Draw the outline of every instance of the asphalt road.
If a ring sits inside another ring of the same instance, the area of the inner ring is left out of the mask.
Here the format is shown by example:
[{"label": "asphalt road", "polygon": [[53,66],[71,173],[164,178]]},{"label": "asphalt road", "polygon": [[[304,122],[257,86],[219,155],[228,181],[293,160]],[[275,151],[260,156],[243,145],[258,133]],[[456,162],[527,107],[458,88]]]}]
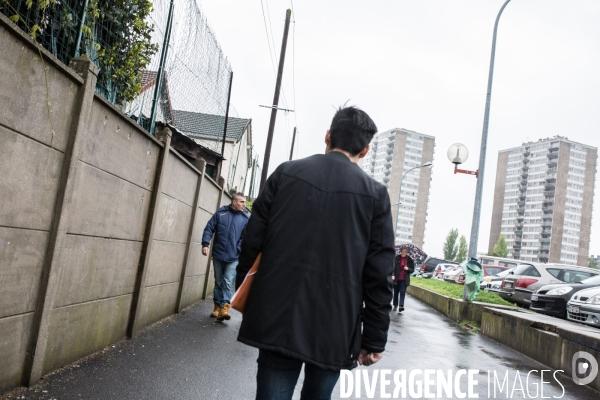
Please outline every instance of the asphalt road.
[{"label": "asphalt road", "polygon": [[[133,340],[124,340],[43,379],[40,384],[28,389],[23,388],[4,395],[3,399],[182,399],[254,399],[257,350],[235,341],[242,316],[236,313],[230,322],[218,323],[208,316],[212,308],[212,302],[206,301],[147,329]],[[461,370],[480,370],[473,377],[478,383],[472,391],[480,398],[560,398],[571,400],[594,400],[600,397],[598,392],[574,384],[569,376],[545,372],[543,386],[539,371],[548,368],[480,334],[469,332],[413,298],[407,295],[406,310],[401,314],[393,313],[387,349],[382,360],[366,370],[372,384],[376,368],[379,374],[389,369],[387,379],[391,381],[385,393],[394,394],[394,373],[400,379],[404,370],[407,381],[412,370],[416,383],[410,386],[418,393],[406,392],[406,398],[424,398],[424,388],[418,394],[419,382],[423,382],[425,370],[441,370],[447,375],[450,369],[453,379]],[[462,391],[467,395],[467,371],[460,377],[459,394],[454,387],[448,396],[442,389],[441,396],[432,398],[451,399],[460,398]],[[374,383],[375,392],[372,398],[381,398],[381,380]],[[433,372],[433,384],[427,387],[435,397],[437,388],[436,372]],[[339,382],[333,393],[333,399],[343,398]],[[364,378],[361,382],[361,398],[368,398]],[[500,382],[508,378],[503,390],[494,381],[494,372]],[[294,397],[299,398],[301,378]],[[348,398],[358,398],[355,388]],[[544,387],[543,397],[539,385]],[[492,383],[488,384],[488,375]]]}]

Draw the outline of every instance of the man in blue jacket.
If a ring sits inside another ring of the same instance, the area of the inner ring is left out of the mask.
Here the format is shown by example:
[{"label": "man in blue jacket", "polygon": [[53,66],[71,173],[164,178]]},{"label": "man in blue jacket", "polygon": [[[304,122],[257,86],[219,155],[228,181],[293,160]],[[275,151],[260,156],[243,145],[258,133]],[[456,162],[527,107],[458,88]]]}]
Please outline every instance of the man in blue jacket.
[{"label": "man in blue jacket", "polygon": [[249,219],[249,214],[245,207],[246,199],[242,193],[233,193],[231,205],[219,208],[206,225],[202,238],[202,254],[206,256],[209,252],[209,246],[211,238],[215,234],[212,253],[215,283],[214,292],[214,309],[210,317],[216,317],[218,321],[229,320],[231,316],[228,311],[230,307],[233,286],[236,276],[236,269],[240,252],[244,229]]}]

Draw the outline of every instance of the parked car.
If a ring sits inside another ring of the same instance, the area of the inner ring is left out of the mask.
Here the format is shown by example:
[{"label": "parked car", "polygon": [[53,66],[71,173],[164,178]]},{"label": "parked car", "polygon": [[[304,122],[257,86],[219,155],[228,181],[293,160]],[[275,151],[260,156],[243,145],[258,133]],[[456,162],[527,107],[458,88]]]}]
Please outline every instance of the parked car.
[{"label": "parked car", "polygon": [[450,282],[459,283],[458,280],[462,273],[463,274],[465,273],[460,265],[454,265],[453,267],[449,268],[444,272],[443,276],[443,280],[446,281]]},{"label": "parked car", "polygon": [[481,256],[478,261],[483,265],[488,265],[501,266],[509,268],[513,268],[522,262],[518,260],[493,256]]},{"label": "parked car", "polygon": [[444,260],[439,258],[432,257],[428,257],[425,261],[421,267],[420,271],[420,275],[424,278],[430,278],[433,276],[433,272],[436,266],[441,263],[458,265],[458,263],[453,262]]},{"label": "parked car", "polygon": [[[600,287],[600,275],[596,275],[585,279],[581,279],[584,273],[577,271],[575,277],[566,276],[562,278],[571,279],[571,283],[565,283],[546,285],[533,292],[531,296],[531,304],[530,309],[543,314],[558,317],[563,319],[567,319],[567,302],[579,291],[596,287]],[[572,271],[566,271],[565,274],[572,274]]]},{"label": "parked car", "polygon": [[[509,268],[506,267],[493,265],[482,265],[483,275],[483,277],[485,277],[495,275]],[[455,282],[463,285],[466,277],[466,273],[464,271],[456,278]],[[480,288],[482,288],[481,284],[480,283]]]},{"label": "parked car", "polygon": [[443,277],[443,273],[449,268],[457,266],[455,265],[457,264],[441,263],[437,265],[433,271],[433,275],[432,277],[436,279],[442,279]]},{"label": "parked car", "polygon": [[600,288],[593,288],[582,290],[576,293],[567,304],[567,317],[569,320],[578,322],[598,327],[600,327]]},{"label": "parked car", "polygon": [[498,293],[503,299],[525,307],[529,307],[531,303],[531,294],[541,287],[550,284],[555,284],[565,282],[569,283],[576,279],[580,281],[599,274],[599,270],[570,265],[558,264],[526,263],[521,263],[510,274],[505,277]]},{"label": "parked car", "polygon": [[480,289],[485,291],[489,291],[496,292],[500,289],[503,279],[511,273],[515,268],[508,268],[494,275],[490,275],[483,278],[480,285]]}]

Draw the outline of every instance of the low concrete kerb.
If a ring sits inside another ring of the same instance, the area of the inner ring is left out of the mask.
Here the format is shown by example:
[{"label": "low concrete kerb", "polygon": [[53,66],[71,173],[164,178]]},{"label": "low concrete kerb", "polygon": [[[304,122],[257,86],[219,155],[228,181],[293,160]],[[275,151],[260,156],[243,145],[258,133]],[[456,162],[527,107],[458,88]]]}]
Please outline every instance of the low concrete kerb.
[{"label": "low concrete kerb", "polygon": [[[539,314],[497,309],[486,308],[482,317],[481,333],[555,370],[563,370],[566,375],[572,376],[575,354],[582,351],[588,353],[597,360],[600,360],[600,331],[594,328]],[[596,390],[600,390],[600,372],[587,386]]]},{"label": "low concrete kerb", "polygon": [[454,321],[467,320],[481,323],[483,313],[485,308],[490,308],[517,311],[516,307],[507,306],[478,302],[467,302],[460,299],[456,299],[416,286],[412,285],[407,288],[408,293]]}]

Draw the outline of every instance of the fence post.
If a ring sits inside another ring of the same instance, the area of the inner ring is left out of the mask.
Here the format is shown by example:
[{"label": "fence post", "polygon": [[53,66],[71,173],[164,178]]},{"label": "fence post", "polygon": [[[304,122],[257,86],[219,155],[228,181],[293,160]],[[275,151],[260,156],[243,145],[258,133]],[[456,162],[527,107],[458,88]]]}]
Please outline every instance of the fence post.
[{"label": "fence post", "polygon": [[164,127],[157,132],[157,138],[165,144],[159,160],[152,191],[143,243],[132,300],[127,330],[127,336],[131,338],[140,330],[139,322],[141,307],[143,303],[144,291],[148,266],[153,246],[155,231],[156,229],[155,224],[159,210],[159,202],[168,158],[170,150],[170,145],[172,133],[168,128]]},{"label": "fence post", "polygon": [[198,209],[202,183],[204,179],[206,164],[206,160],[198,160],[195,165],[200,169],[201,173],[198,175],[197,188],[193,205],[186,247],[181,275],[180,279],[175,311],[176,313],[180,313],[182,309],[182,300],[184,288],[184,282],[190,261],[190,257],[192,248],[193,236],[197,223],[197,213]]},{"label": "fence post", "polygon": [[84,83],[78,90],[75,103],[77,108],[74,110],[70,136],[66,147],[54,212],[54,217],[50,230],[49,240],[44,261],[36,306],[33,318],[32,333],[26,358],[23,379],[23,384],[29,386],[36,383],[41,377],[49,330],[50,321],[60,274],[60,262],[61,251],[64,246],[70,208],[72,204],[76,174],[82,147],[82,137],[88,125],[93,102],[98,69],[86,56],[72,59],[69,66],[77,72],[83,79]]},{"label": "fence post", "polygon": [[174,0],[170,0],[170,4],[166,29],[161,52],[160,62],[156,77],[155,84],[154,93],[151,111],[149,132],[153,135],[155,134],[156,119],[157,113],[157,109],[159,101],[159,97],[161,97],[161,89],[165,67],[172,26],[173,14]]},{"label": "fence post", "polygon": [[[207,295],[207,291],[209,279],[210,271],[212,257],[213,241],[215,239],[212,239],[208,259],[205,276],[205,281],[204,283],[202,299],[205,299]],[[220,175],[217,182],[221,189],[219,194],[215,212],[216,213],[220,207],[220,206],[225,188],[225,179]]]}]

